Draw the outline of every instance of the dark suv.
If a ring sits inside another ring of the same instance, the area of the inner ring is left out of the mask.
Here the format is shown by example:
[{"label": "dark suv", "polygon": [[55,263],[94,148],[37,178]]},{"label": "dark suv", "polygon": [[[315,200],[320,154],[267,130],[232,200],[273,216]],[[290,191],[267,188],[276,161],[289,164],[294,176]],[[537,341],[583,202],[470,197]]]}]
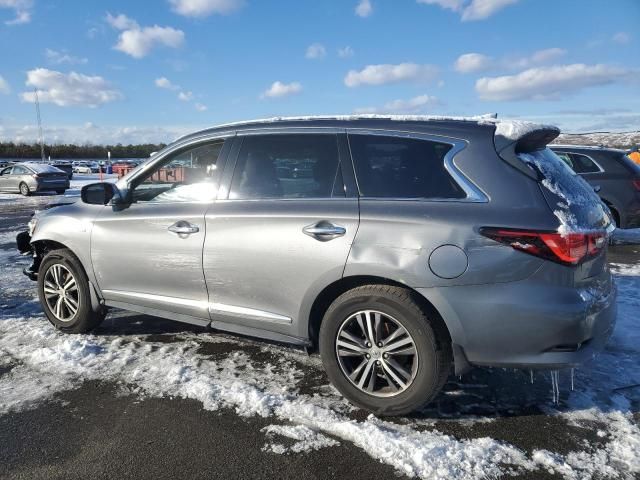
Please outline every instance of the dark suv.
[{"label": "dark suv", "polygon": [[627,155],[626,151],[617,149],[589,146],[551,145],[550,148],[576,172],[582,176],[594,189],[611,211],[617,226],[621,228],[633,228],[640,227],[640,165],[635,164]]},{"label": "dark suv", "polygon": [[223,330],[318,349],[331,382],[352,402],[379,414],[403,414],[435,398],[453,366],[458,374],[475,365],[553,369],[580,364],[600,349],[610,335],[616,316],[616,292],[605,256],[611,219],[591,187],[545,146],[560,133],[556,128],[520,122],[418,117],[343,117],[278,119],[224,125],[183,137],[114,183],[95,183],[82,188],[81,201],[41,211],[30,223],[30,230],[19,237],[19,249],[33,252],[34,264],[24,272],[37,281],[42,309],[56,327],[71,334],[90,331],[100,323],[111,306]]}]

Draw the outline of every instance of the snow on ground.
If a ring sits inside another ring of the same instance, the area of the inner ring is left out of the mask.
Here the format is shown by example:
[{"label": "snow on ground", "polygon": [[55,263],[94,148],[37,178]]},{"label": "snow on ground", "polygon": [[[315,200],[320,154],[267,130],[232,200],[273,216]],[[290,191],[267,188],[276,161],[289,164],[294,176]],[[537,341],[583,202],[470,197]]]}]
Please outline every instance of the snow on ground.
[{"label": "snow on ground", "polygon": [[[633,478],[640,474],[640,430],[636,421],[640,405],[640,389],[631,386],[640,384],[640,295],[640,266],[627,264],[613,265],[619,290],[619,315],[616,330],[606,350],[594,361],[577,371],[574,390],[557,406],[546,395],[537,398],[540,409],[576,428],[597,432],[598,443],[582,442],[579,447],[567,453],[541,448],[526,451],[510,443],[485,436],[443,434],[443,421],[451,422],[463,429],[495,420],[495,416],[467,414],[463,400],[467,397],[477,398],[474,405],[499,402],[498,408],[512,408],[513,399],[489,399],[481,393],[486,385],[458,382],[442,396],[454,405],[453,412],[439,412],[440,406],[426,409],[426,418],[389,420],[363,415],[341,398],[332,387],[325,384],[308,392],[303,384],[311,377],[321,377],[319,358],[308,358],[296,350],[210,333],[181,333],[170,343],[144,334],[118,334],[117,327],[94,335],[64,335],[53,329],[44,317],[37,302],[35,284],[22,275],[21,270],[30,260],[17,254],[12,245],[0,241],[0,415],[37,407],[42,402],[55,400],[56,393],[79,387],[84,381],[95,380],[117,383],[125,393],[148,397],[173,397],[198,400],[204,409],[232,411],[241,416],[259,416],[271,419],[273,424],[264,429],[266,452],[294,455],[350,441],[375,459],[395,467],[402,474],[428,479],[470,479],[491,478],[521,472],[552,471],[568,479],[613,478]],[[208,344],[234,346],[224,355],[207,355],[202,348]],[[0,235],[10,238],[18,232],[0,227]],[[268,354],[268,361],[260,360],[254,351]],[[126,313],[115,313],[121,323],[126,321]],[[537,373],[537,381],[550,374]],[[505,390],[517,387],[505,384]]]}]

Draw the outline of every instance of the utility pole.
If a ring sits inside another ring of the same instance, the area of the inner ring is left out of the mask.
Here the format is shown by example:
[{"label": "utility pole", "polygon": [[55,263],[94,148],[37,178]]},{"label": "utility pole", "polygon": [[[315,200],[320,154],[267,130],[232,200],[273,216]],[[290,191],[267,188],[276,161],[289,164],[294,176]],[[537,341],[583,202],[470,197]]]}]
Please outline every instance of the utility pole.
[{"label": "utility pole", "polygon": [[41,159],[43,163],[45,159],[43,137],[40,109],[39,102],[38,94],[36,88],[34,88],[35,101],[37,117],[38,126],[39,134],[39,139],[41,154]]}]

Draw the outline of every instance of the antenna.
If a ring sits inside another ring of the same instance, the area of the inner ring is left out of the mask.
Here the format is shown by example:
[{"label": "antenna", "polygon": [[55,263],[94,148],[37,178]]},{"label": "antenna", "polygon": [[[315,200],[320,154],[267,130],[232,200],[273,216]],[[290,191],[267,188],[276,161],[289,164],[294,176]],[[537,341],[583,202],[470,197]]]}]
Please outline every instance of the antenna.
[{"label": "antenna", "polygon": [[42,129],[40,109],[39,102],[38,93],[36,88],[34,88],[35,101],[37,118],[39,134],[39,139],[41,154],[41,159],[44,163],[45,157],[43,139],[43,134]]}]

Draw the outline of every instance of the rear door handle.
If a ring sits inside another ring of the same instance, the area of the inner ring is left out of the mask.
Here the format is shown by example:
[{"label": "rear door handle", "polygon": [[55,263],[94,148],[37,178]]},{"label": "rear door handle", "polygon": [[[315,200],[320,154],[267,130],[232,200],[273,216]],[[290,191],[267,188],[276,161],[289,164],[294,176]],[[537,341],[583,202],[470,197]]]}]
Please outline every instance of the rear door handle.
[{"label": "rear door handle", "polygon": [[168,227],[168,230],[173,233],[180,235],[190,235],[199,232],[199,227],[186,221],[181,220]]},{"label": "rear door handle", "polygon": [[335,225],[329,222],[323,221],[315,224],[309,225],[303,228],[303,233],[321,241],[327,241],[346,234],[346,229],[341,226]]}]

